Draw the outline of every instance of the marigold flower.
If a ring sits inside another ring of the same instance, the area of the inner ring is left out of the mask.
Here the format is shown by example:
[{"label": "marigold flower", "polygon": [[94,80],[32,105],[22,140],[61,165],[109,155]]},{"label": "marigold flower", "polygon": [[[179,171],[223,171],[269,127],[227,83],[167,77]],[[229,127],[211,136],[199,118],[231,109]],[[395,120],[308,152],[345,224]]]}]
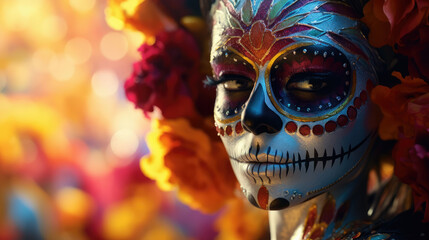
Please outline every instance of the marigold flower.
[{"label": "marigold flower", "polygon": [[377,86],[373,89],[371,97],[374,102],[379,105],[380,108],[384,115],[379,128],[379,135],[383,140],[398,139],[401,134],[407,137],[411,137],[415,135],[415,126],[418,125],[429,127],[429,85],[422,79],[408,76],[404,78],[397,72],[391,74],[401,80],[401,84],[399,84],[390,89],[390,88],[383,86]]},{"label": "marigold flower", "polygon": [[160,120],[154,119],[152,122],[152,129],[147,136],[147,143],[150,150],[151,154],[142,158],[141,163],[141,168],[145,175],[152,179],[156,180],[159,187],[164,190],[171,190],[177,187],[179,198],[188,205],[204,212],[213,212],[218,210],[225,204],[227,200],[233,197],[233,193],[236,186],[236,181],[231,168],[227,154],[221,141],[211,139],[203,130],[192,127],[187,119]]}]

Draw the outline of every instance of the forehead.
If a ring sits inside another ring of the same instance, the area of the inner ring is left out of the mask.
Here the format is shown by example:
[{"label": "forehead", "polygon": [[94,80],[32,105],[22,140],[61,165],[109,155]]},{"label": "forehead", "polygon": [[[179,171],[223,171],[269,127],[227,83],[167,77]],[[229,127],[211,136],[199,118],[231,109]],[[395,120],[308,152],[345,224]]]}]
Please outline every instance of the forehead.
[{"label": "forehead", "polygon": [[226,49],[234,50],[257,65],[263,66],[279,52],[291,46],[317,44],[332,45],[339,46],[353,54],[358,54],[366,57],[358,42],[364,40],[358,28],[358,16],[352,8],[342,2],[325,0],[321,1],[305,0],[219,0],[214,16],[212,59]]}]

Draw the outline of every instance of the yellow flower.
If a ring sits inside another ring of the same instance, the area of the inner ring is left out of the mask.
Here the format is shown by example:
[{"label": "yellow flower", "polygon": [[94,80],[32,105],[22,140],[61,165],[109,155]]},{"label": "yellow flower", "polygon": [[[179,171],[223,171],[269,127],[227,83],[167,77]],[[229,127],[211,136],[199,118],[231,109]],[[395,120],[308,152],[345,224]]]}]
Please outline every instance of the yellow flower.
[{"label": "yellow flower", "polygon": [[213,212],[218,210],[225,204],[227,200],[232,198],[236,183],[228,157],[223,145],[220,140],[213,140],[202,130],[192,127],[186,119],[174,119],[172,120],[152,120],[152,130],[147,136],[147,143],[150,150],[151,154],[142,158],[141,163],[142,171],[150,178],[156,180],[159,187],[164,190],[171,190],[178,187],[178,195],[181,200],[190,206],[204,212]]}]

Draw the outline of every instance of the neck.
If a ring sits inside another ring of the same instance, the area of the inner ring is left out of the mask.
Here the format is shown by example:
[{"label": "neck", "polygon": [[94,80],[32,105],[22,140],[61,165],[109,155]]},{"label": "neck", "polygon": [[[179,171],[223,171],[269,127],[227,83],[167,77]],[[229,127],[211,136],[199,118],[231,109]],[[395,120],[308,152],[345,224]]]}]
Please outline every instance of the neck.
[{"label": "neck", "polygon": [[270,232],[272,240],[295,239],[326,239],[331,236],[347,225],[355,223],[360,220],[364,220],[366,216],[366,194],[361,194],[366,192],[366,174],[361,174],[350,182],[337,187],[328,192],[314,198],[297,206],[279,211],[269,211]]}]

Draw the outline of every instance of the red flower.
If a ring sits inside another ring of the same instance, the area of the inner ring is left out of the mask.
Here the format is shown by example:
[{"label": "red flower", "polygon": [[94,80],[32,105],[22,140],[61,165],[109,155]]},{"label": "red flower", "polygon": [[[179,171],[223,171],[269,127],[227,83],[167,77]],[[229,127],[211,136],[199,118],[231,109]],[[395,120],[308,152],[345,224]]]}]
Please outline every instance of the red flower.
[{"label": "red flower", "polygon": [[427,24],[418,28],[401,39],[401,42],[398,46],[397,51],[402,54],[409,57],[408,66],[409,72],[410,70],[410,75],[423,78],[427,82],[429,82],[429,25]]},{"label": "red flower", "polygon": [[201,92],[204,88],[202,80],[202,76],[199,70],[200,62],[200,53],[197,43],[191,35],[183,30],[178,30],[171,32],[164,32],[157,36],[154,45],[144,44],[139,49],[143,60],[134,64],[134,70],[131,76],[125,81],[125,89],[127,98],[135,104],[137,108],[141,108],[147,117],[149,112],[154,112],[154,107],[158,107],[165,118],[192,117],[196,113],[194,104],[201,94]]},{"label": "red flower", "polygon": [[362,20],[367,24],[370,29],[369,40],[372,45],[376,47],[380,47],[384,45],[389,45],[394,47],[400,53],[408,57],[412,75],[418,77],[423,77],[427,82],[429,79],[429,22],[428,18],[429,14],[429,0],[371,0],[365,5],[364,12],[365,17]]},{"label": "red flower", "polygon": [[417,135],[415,138],[401,138],[395,146],[393,152],[393,156],[395,160],[395,175],[402,181],[407,184],[409,184],[413,191],[414,203],[415,210],[421,210],[425,213],[423,221],[429,222],[429,128],[418,128]]},{"label": "red flower", "polygon": [[429,127],[429,84],[419,78],[415,78],[408,76],[403,78],[399,72],[394,72],[392,75],[401,80],[401,83],[391,88],[379,85],[372,90],[371,97],[373,101],[379,106],[383,114],[383,118],[380,124],[379,130],[379,134],[382,140],[397,139],[401,136],[410,137],[415,136],[415,126],[420,126],[418,125]]},{"label": "red flower", "polygon": [[421,79],[408,76],[404,78],[397,72],[391,74],[401,80],[401,84],[399,84],[390,89],[383,86],[378,86],[373,89],[371,97],[374,102],[378,104],[384,116],[380,124],[379,132],[381,139],[399,139],[393,150],[393,157],[395,160],[395,173],[401,181],[410,185],[413,191],[415,210],[422,209],[425,213],[424,221],[429,221],[429,84],[425,82]]}]

